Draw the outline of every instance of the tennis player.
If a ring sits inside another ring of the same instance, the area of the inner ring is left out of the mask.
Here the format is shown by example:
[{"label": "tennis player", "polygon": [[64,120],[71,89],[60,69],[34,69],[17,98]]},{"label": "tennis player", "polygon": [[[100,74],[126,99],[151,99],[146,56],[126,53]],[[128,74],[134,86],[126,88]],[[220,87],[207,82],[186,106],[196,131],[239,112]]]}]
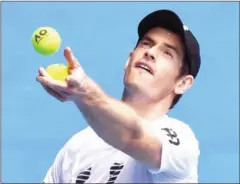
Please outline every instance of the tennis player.
[{"label": "tennis player", "polygon": [[192,33],[182,22],[176,14],[169,10],[158,10],[146,16],[140,23],[138,27],[139,40],[134,48],[130,53],[125,66],[124,85],[122,100],[114,99],[107,94],[85,72],[69,47],[65,48],[64,54],[70,68],[70,74],[65,83],[54,80],[49,76],[43,68],[39,68],[39,75],[37,79],[50,95],[63,102],[72,101],[83,115],[89,126],[71,138],[58,153],[44,180],[45,183],[179,183],[198,182],[199,143],[191,128],[183,122],[167,115],[181,97],[192,85],[200,67],[200,56],[199,45]]}]

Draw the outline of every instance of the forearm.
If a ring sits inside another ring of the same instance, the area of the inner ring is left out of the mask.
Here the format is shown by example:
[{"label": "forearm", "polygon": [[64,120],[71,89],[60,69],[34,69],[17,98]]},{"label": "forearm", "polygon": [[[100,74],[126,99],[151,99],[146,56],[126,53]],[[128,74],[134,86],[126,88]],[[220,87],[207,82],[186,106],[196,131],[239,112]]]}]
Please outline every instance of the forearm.
[{"label": "forearm", "polygon": [[100,137],[104,139],[106,142],[119,149],[123,149],[133,137],[138,137],[141,133],[140,123],[139,125],[140,119],[132,108],[127,105],[123,102],[112,98],[106,95],[104,91],[93,81],[89,78],[86,78],[84,84],[83,91],[79,95],[79,99],[75,101],[77,106],[84,116],[88,123]]}]

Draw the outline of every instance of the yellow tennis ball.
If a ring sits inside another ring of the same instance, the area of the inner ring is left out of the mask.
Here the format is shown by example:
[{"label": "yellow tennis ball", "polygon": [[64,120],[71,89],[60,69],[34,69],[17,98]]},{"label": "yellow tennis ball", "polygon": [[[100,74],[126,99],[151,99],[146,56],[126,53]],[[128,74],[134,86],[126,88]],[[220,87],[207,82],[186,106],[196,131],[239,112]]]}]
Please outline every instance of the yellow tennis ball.
[{"label": "yellow tennis ball", "polygon": [[49,65],[46,69],[47,73],[54,79],[60,81],[65,82],[66,77],[70,74],[69,73],[68,67],[63,64],[51,64],[53,65]]},{"label": "yellow tennis ball", "polygon": [[36,30],[35,31],[32,36],[32,44],[36,52],[37,52],[44,55],[50,55],[58,51],[60,47],[61,43],[61,38],[58,32],[54,29],[50,27],[41,27]]}]

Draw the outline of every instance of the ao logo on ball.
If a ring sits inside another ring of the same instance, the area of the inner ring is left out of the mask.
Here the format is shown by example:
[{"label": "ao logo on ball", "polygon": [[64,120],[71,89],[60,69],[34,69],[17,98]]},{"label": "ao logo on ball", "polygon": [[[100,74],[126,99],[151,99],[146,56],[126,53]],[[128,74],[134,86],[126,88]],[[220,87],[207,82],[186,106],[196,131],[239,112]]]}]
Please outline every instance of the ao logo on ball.
[{"label": "ao logo on ball", "polygon": [[46,29],[42,29],[39,33],[40,34],[35,34],[35,40],[38,45],[41,40],[42,40],[43,36],[45,36],[47,34],[47,30]]},{"label": "ao logo on ball", "polygon": [[59,50],[61,43],[61,38],[58,32],[54,29],[50,27],[40,27],[33,33],[32,38],[32,44],[36,52],[37,52],[44,55],[49,55],[53,54]]}]

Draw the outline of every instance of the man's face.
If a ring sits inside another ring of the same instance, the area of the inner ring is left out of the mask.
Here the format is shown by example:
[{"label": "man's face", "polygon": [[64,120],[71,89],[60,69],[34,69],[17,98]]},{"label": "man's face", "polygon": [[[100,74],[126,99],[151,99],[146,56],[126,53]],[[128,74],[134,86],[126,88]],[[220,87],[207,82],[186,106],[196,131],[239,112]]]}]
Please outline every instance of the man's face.
[{"label": "man's face", "polygon": [[178,78],[184,55],[183,48],[181,41],[179,36],[165,29],[161,28],[153,28],[145,34],[145,35],[140,41],[135,49],[130,55],[128,62],[126,66],[125,71],[124,81],[126,88],[132,90],[136,92],[141,92],[145,96],[153,100],[159,100],[164,98],[171,94],[174,94],[176,88],[179,83]]}]

